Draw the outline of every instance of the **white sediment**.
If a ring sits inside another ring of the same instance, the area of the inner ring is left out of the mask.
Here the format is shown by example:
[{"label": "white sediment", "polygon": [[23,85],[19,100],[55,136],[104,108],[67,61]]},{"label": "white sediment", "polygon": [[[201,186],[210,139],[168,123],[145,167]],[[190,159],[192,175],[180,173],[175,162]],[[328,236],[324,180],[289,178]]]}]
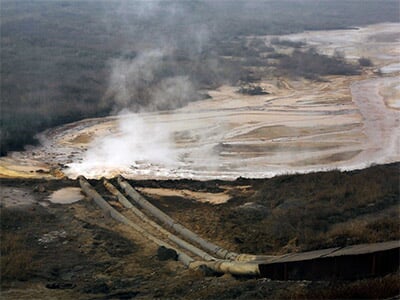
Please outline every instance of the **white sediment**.
[{"label": "white sediment", "polygon": [[283,85],[267,81],[260,82],[272,94],[259,96],[248,96],[236,93],[238,87],[224,86],[209,92],[211,99],[192,103],[183,108],[165,113],[144,113],[99,119],[86,120],[50,130],[43,134],[43,146],[13,155],[20,160],[24,158],[51,164],[65,164],[69,167],[62,171],[71,178],[80,175],[90,178],[111,177],[120,174],[129,178],[158,178],[233,179],[240,176],[256,178],[269,177],[280,174],[297,173],[334,169],[349,170],[363,168],[375,163],[388,163],[400,160],[399,122],[397,73],[398,69],[399,43],[396,33],[400,31],[400,24],[379,24],[354,30],[328,31],[315,31],[281,37],[281,39],[303,40],[315,47],[319,52],[332,54],[336,50],[353,59],[367,57],[373,61],[375,70],[389,68],[392,72],[380,76],[371,72],[358,76],[344,77],[334,76],[328,77],[329,82],[293,81],[283,81]]}]

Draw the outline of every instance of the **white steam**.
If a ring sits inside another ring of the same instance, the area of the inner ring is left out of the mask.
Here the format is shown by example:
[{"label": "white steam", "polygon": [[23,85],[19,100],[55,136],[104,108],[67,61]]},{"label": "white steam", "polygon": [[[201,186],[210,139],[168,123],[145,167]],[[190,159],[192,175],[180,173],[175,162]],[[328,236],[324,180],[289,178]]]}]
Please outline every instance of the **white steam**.
[{"label": "white steam", "polygon": [[118,114],[116,130],[105,136],[101,136],[92,141],[81,162],[68,165],[77,173],[93,177],[131,170],[140,165],[142,168],[144,164],[156,165],[160,168],[177,166],[179,153],[175,148],[173,137],[173,130],[154,119],[154,115],[150,114],[151,118],[146,119],[146,114],[142,111],[151,111],[161,109],[171,109],[185,104],[194,92],[193,86],[187,76],[176,76],[157,79],[157,73],[160,69],[165,52],[160,50],[155,50],[137,55],[134,59],[115,59],[110,63],[112,67],[107,95],[114,105],[114,109]]},{"label": "white steam", "polygon": [[148,164],[164,167],[169,166],[175,162],[177,158],[172,146],[171,133],[166,126],[159,125],[151,125],[142,117],[137,114],[124,113],[119,116],[116,130],[108,135],[99,137],[94,140],[85,154],[81,163],[71,164],[70,167],[78,174],[84,174],[91,177],[97,177],[119,171],[124,172],[138,165]]},{"label": "white steam", "polygon": [[[103,100],[112,104],[114,114],[119,115],[115,132],[111,132],[106,136],[96,138],[89,146],[81,162],[68,165],[75,173],[93,177],[97,177],[107,174],[114,174],[119,171],[133,169],[146,163],[165,168],[179,165],[179,157],[182,153],[176,149],[174,138],[174,130],[153,118],[147,118],[145,112],[151,112],[181,107],[191,101],[199,98],[195,87],[186,74],[191,72],[181,68],[176,60],[176,51],[184,51],[189,57],[199,55],[206,47],[210,38],[208,26],[204,24],[200,26],[189,26],[185,34],[172,36],[154,33],[151,37],[152,41],[158,41],[159,46],[152,50],[141,47],[135,48],[135,41],[129,41],[129,33],[126,37],[128,41],[124,47],[128,57],[113,58],[109,61],[110,73],[108,88]],[[117,5],[117,12],[108,15],[110,23],[116,15],[125,23],[127,31],[132,30],[133,36],[137,35],[138,28],[131,24],[131,19],[144,21],[156,18],[162,18],[162,22],[169,26],[178,24],[179,20],[186,17],[186,11],[192,5],[184,5],[180,2],[172,3],[167,3],[160,0],[148,1],[132,1],[118,0]],[[212,60],[209,64],[216,65]]]}]

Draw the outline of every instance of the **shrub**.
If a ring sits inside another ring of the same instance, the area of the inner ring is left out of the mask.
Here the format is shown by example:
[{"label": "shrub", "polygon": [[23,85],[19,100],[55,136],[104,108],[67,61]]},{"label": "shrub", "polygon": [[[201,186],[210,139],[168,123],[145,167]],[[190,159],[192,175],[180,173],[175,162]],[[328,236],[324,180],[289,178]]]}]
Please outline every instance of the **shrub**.
[{"label": "shrub", "polygon": [[304,44],[306,43],[299,41],[282,40],[278,38],[273,38],[272,40],[271,38],[271,44],[281,46],[295,48],[300,48],[306,45]]},{"label": "shrub", "polygon": [[366,67],[370,67],[374,65],[373,64],[371,60],[367,58],[363,57],[361,57],[358,61],[360,66]]},{"label": "shrub", "polygon": [[331,57],[317,53],[315,49],[310,49],[304,52],[297,50],[294,51],[291,56],[284,56],[280,58],[279,67],[290,75],[307,77],[307,76],[312,78],[317,75],[323,76],[328,75],[356,75],[360,73],[359,66],[348,63],[342,58],[339,56],[335,56]]},{"label": "shrub", "polygon": [[251,85],[247,86],[243,86],[237,91],[242,94],[253,95],[262,95],[269,94],[268,92],[264,91],[264,89],[262,87],[254,85]]}]

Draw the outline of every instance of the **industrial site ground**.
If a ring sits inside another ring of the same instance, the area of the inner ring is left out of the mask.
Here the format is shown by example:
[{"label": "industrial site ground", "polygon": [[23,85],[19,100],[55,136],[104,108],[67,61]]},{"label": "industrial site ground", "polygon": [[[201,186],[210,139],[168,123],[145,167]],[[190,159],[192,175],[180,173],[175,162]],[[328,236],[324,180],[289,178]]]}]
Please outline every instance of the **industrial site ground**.
[{"label": "industrial site ground", "polygon": [[116,185],[116,176],[121,175],[151,203],[206,240],[238,253],[277,255],[353,245],[400,240],[400,136],[397,131],[400,126],[400,35],[399,2],[395,0],[375,1],[339,0],[333,1],[293,0],[249,1],[234,0],[214,1],[18,1],[2,0],[0,12],[0,90],[0,195],[1,299],[319,299],[400,299],[399,263],[392,263],[396,272],[376,277],[362,277],[349,280],[278,281],[263,277],[240,277],[189,269],[174,259],[163,260],[157,245],[106,215],[92,200],[81,194],[78,176],[84,176],[107,201],[119,210],[124,209],[104,188],[100,179],[103,175]]},{"label": "industrial site ground", "polygon": [[[367,299],[382,299],[394,297],[399,294],[400,285],[397,273],[378,278],[368,278],[351,281],[274,281],[267,278],[250,278],[227,275],[219,276],[186,269],[180,262],[173,260],[161,261],[157,255],[157,246],[127,227],[104,215],[95,203],[86,198],[72,204],[54,204],[49,201],[49,196],[54,192],[66,187],[80,187],[76,180],[2,179],[1,230],[1,299],[132,299],[172,298],[187,299],[318,299],[322,298]],[[399,163],[342,173],[337,171],[299,175],[280,176],[270,179],[239,179],[235,181],[153,180],[129,182],[141,191],[152,203],[202,237],[233,251],[257,254],[280,254],[364,243],[395,240],[400,238],[398,213],[399,197]],[[199,201],[203,193],[208,200],[221,199],[221,193],[227,196],[218,204]],[[100,181],[92,180],[92,184],[101,192],[103,188]]]}]

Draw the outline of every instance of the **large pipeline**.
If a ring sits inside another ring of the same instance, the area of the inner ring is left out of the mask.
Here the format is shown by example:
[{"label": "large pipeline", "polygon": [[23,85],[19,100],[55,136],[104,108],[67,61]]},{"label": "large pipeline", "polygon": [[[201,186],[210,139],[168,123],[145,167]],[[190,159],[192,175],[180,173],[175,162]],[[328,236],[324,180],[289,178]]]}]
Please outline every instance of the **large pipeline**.
[{"label": "large pipeline", "polygon": [[122,189],[131,197],[134,202],[147,211],[170,228],[174,230],[187,239],[199,245],[204,249],[217,256],[223,259],[227,259],[231,260],[236,258],[238,254],[225,249],[205,240],[179,223],[175,222],[173,219],[153,205],[149,202],[143,197],[125,180],[120,175],[118,178],[118,182]]},{"label": "large pipeline", "polygon": [[107,214],[116,220],[124,224],[129,226],[157,245],[172,249],[176,251],[178,255],[178,260],[182,262],[186,266],[191,269],[198,269],[202,266],[205,266],[218,273],[228,273],[236,275],[251,275],[255,276],[260,274],[258,263],[238,262],[226,260],[210,261],[195,261],[193,258],[165,242],[152,235],[140,226],[132,222],[116,210],[103,199],[101,195],[96,192],[96,191],[83,176],[79,176],[78,178],[82,190],[88,197],[93,199],[102,209]]},{"label": "large pipeline", "polygon": [[266,262],[272,259],[276,258],[276,256],[245,254],[239,254],[220,247],[212,243],[205,240],[179,223],[178,223],[166,214],[153,205],[142,196],[121,176],[118,177],[118,182],[122,189],[130,196],[133,201],[141,207],[146,210],[159,220],[189,240],[199,245],[204,249],[212,253],[221,258],[241,262],[260,262],[258,261]]},{"label": "large pipeline", "polygon": [[115,188],[115,186],[105,179],[103,179],[103,184],[110,193],[117,197],[119,201],[125,208],[129,209],[144,222],[150,225],[161,233],[167,236],[167,238],[179,246],[185,249],[207,261],[214,261],[218,259],[210,255],[202,250],[183,240],[170,232],[166,230],[155,222],[148,218],[147,216],[134,206],[131,203],[119,190]]},{"label": "large pipeline", "polygon": [[88,197],[93,199],[98,206],[108,215],[114,219],[126,225],[131,227],[138,232],[148,239],[152,241],[159,246],[163,246],[175,250],[178,254],[178,260],[182,262],[185,266],[189,266],[192,262],[196,261],[194,259],[165,242],[150,234],[144,229],[130,220],[128,219],[116,210],[104,200],[102,196],[95,191],[92,187],[83,176],[79,176],[78,178],[82,190]]},{"label": "large pipeline", "polygon": [[[178,255],[177,259],[190,269],[200,269],[207,268],[217,273],[228,273],[236,275],[259,276],[267,277],[281,280],[296,279],[319,279],[325,276],[336,279],[340,278],[349,279],[360,278],[360,276],[383,275],[394,272],[398,269],[399,249],[399,241],[393,241],[384,243],[350,246],[342,248],[334,248],[301,253],[283,255],[279,257],[261,256],[242,254],[236,257],[236,261],[225,260],[207,261],[201,261],[195,260],[190,256],[160,239],[152,235],[140,226],[134,223],[121,214],[108,204],[91,186],[84,177],[79,177],[79,182],[84,193],[91,198],[109,215],[116,220],[131,227],[143,236],[158,245],[175,250]],[[125,198],[127,206],[131,205],[129,201]],[[237,259],[242,259],[242,261],[237,261]],[[326,272],[329,268],[330,272]]]}]

